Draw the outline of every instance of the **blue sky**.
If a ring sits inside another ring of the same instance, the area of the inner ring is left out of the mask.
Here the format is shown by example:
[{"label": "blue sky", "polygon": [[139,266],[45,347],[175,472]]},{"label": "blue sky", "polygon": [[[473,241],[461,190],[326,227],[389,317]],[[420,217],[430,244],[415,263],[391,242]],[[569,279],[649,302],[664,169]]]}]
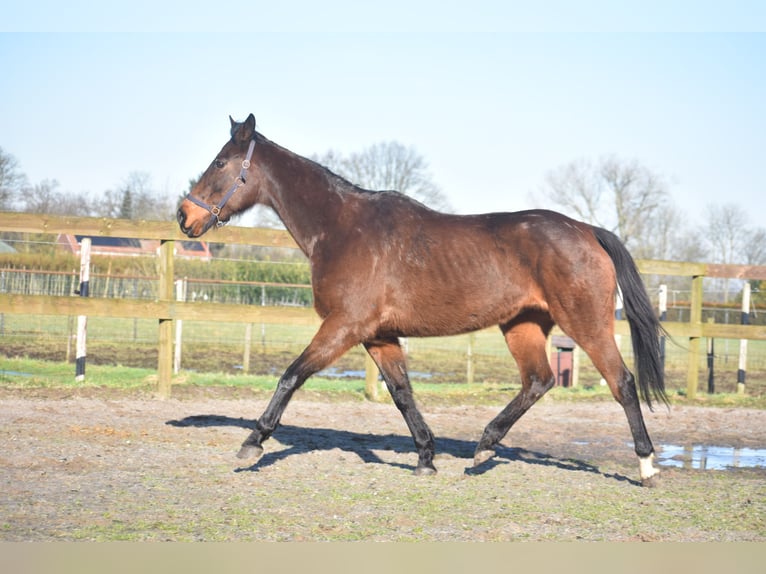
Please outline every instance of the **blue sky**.
[{"label": "blue sky", "polygon": [[764,3],[728,2],[726,11],[715,10],[715,2],[644,2],[641,9],[619,8],[631,4],[540,2],[536,13],[515,2],[477,2],[471,13],[461,14],[458,2],[357,3],[282,3],[277,9],[260,2],[215,4],[208,12],[180,10],[171,3],[153,7],[143,1],[113,10],[107,2],[95,13],[83,2],[67,3],[68,12],[55,5],[4,9],[0,38],[0,147],[15,156],[32,183],[56,178],[62,190],[97,193],[116,187],[133,171],[148,172],[159,191],[176,197],[203,170],[228,136],[228,114],[239,120],[254,112],[261,133],[299,154],[358,151],[377,142],[394,140],[416,149],[428,161],[433,178],[459,213],[544,207],[528,198],[543,185],[546,172],[577,159],[595,159],[610,154],[637,160],[666,179],[674,202],[688,213],[689,221],[701,221],[706,204],[738,203],[746,209],[753,224],[766,225],[766,33]]}]

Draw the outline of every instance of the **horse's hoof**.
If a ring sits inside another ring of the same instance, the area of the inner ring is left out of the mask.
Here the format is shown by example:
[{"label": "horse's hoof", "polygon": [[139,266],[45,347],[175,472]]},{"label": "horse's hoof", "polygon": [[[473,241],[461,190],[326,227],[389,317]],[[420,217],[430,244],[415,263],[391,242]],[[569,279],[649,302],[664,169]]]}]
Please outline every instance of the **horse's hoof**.
[{"label": "horse's hoof", "polygon": [[648,488],[655,488],[659,487],[661,482],[660,477],[660,473],[657,473],[649,477],[641,479],[641,486]]},{"label": "horse's hoof", "polygon": [[654,455],[653,453],[645,457],[639,457],[639,468],[642,486],[651,488],[659,486],[660,470],[653,465]]},{"label": "horse's hoof", "polygon": [[474,461],[473,466],[477,467],[491,459],[496,455],[495,451],[491,449],[487,449],[485,450],[477,451],[474,456]]},{"label": "horse's hoof", "polygon": [[437,474],[436,468],[432,466],[418,466],[413,473],[417,476],[431,476]]},{"label": "horse's hoof", "polygon": [[258,459],[263,453],[263,447],[259,445],[255,445],[243,444],[237,455],[237,458],[242,459]]}]

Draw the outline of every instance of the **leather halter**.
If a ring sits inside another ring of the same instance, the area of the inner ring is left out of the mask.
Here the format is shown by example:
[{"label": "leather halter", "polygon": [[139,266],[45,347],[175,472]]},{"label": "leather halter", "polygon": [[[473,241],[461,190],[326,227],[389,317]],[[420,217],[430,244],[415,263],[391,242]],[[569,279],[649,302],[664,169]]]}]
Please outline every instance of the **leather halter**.
[{"label": "leather halter", "polygon": [[219,216],[222,209],[237,190],[246,183],[246,173],[250,165],[255,143],[255,138],[250,140],[246,156],[242,163],[240,174],[236,178],[232,186],[219,202],[217,205],[210,205],[195,197],[190,193],[185,197],[191,202],[205,209],[212,215],[203,228],[202,233],[204,233],[214,225],[217,227],[221,227],[227,224],[229,220],[222,220]]}]

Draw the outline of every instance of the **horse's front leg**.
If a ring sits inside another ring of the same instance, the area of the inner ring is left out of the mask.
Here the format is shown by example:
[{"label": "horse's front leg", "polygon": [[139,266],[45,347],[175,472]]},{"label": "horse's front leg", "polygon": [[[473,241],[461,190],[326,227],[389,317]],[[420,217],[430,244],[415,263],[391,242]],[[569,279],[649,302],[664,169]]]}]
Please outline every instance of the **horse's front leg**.
[{"label": "horse's front leg", "polygon": [[293,394],[311,374],[301,377],[293,372],[300,372],[301,365],[298,358],[290,367],[280,379],[276,389],[266,409],[262,415],[256,422],[256,427],[242,445],[237,455],[239,459],[258,459],[263,453],[262,442],[266,440],[275,430],[288,403]]},{"label": "horse's front leg", "polygon": [[290,365],[278,382],[277,387],[265,411],[256,422],[256,427],[242,445],[237,455],[241,459],[259,458],[263,453],[262,444],[275,430],[294,392],[313,374],[325,368],[358,342],[345,328],[339,328],[327,319],[322,325],[312,341],[299,357]]},{"label": "horse's front leg", "polygon": [[410,382],[407,374],[405,357],[397,338],[365,342],[365,347],[378,366],[381,372],[395,404],[402,414],[411,433],[418,453],[418,463],[415,471],[415,475],[429,475],[437,472],[433,463],[434,453],[434,436],[422,416],[415,403]]}]

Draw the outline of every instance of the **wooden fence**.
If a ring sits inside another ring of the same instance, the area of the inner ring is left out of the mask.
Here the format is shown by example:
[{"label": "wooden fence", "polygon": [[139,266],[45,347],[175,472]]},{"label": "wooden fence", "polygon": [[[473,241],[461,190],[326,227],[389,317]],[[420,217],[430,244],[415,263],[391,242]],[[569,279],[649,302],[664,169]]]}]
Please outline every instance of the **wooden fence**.
[{"label": "wooden fence", "polygon": [[[175,300],[174,281],[175,241],[189,241],[179,230],[175,222],[138,221],[100,218],[53,216],[0,212],[0,231],[47,234],[67,233],[81,235],[159,240],[159,288],[156,300],[138,300],[91,298],[65,296],[0,294],[0,313],[55,315],[74,316],[78,315],[157,319],[159,332],[158,393],[164,397],[170,396],[173,362],[173,327],[176,320],[279,323],[284,324],[320,324],[312,309],[283,307],[262,307],[199,302],[181,302]],[[689,355],[687,377],[687,395],[693,398],[697,391],[699,375],[700,339],[707,338],[766,340],[766,326],[750,325],[727,325],[702,322],[703,279],[707,277],[766,280],[766,266],[724,265],[647,260],[639,260],[638,265],[642,274],[691,277],[690,321],[686,322],[670,322],[663,324],[674,339],[688,341]],[[289,234],[281,230],[253,228],[223,227],[204,239],[215,242],[274,247],[297,248]],[[374,365],[367,361],[368,385],[378,377]],[[627,322],[617,321],[616,332],[621,335],[630,335]]]}]

